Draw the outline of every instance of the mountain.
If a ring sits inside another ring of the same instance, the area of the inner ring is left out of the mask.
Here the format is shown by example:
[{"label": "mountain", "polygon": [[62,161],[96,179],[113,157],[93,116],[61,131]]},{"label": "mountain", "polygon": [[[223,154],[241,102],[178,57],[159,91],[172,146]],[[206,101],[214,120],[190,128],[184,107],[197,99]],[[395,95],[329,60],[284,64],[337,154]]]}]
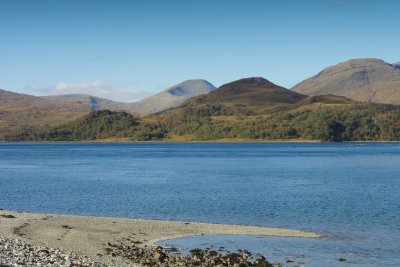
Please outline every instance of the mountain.
[{"label": "mountain", "polygon": [[166,109],[179,106],[187,100],[192,97],[198,96],[203,94],[207,94],[216,89],[212,84],[205,80],[198,79],[196,80],[189,80],[182,82],[156,94],[152,96],[146,98],[140,101],[132,103],[128,106],[127,111],[133,112],[138,114],[145,115],[154,113],[162,111]]},{"label": "mountain", "polygon": [[316,95],[333,94],[347,97],[359,101],[392,104],[400,104],[400,63],[390,64],[378,59],[353,59],[327,68],[323,70],[318,74],[307,79],[294,86],[292,90],[299,93],[310,95]]},{"label": "mountain", "polygon": [[90,108],[83,104],[79,103],[73,103],[57,100],[51,100],[24,94],[19,94],[4,90],[0,90],[0,137],[17,131],[23,131],[35,128],[46,127],[50,127],[64,123],[75,119],[90,111]]},{"label": "mountain", "polygon": [[269,103],[288,103],[292,104],[302,99],[306,98],[306,96],[296,93],[274,84],[271,82],[261,77],[251,77],[242,79],[222,85],[222,86],[213,92],[207,95],[201,96],[196,99],[197,102],[223,102],[242,105],[244,104],[260,106],[261,105],[265,105]]},{"label": "mountain", "polygon": [[[250,77],[231,82],[223,85],[216,90],[206,95],[195,97],[190,99],[179,108],[175,110],[190,109],[197,108],[195,109],[210,108],[208,107],[223,109],[223,113],[233,115],[264,115],[273,112],[290,110],[302,106],[316,103],[317,102],[329,104],[338,102],[351,104],[351,101],[342,97],[328,97],[312,98],[277,85],[261,77]],[[174,112],[174,109],[170,110]]]},{"label": "mountain", "polygon": [[77,94],[67,95],[48,96],[47,99],[54,99],[77,103],[82,103],[88,106],[93,110],[100,110],[107,109],[115,111],[124,111],[140,115],[146,115],[162,111],[166,109],[179,106],[189,98],[208,93],[216,89],[212,84],[205,80],[198,79],[196,80],[188,80],[168,88],[154,95],[137,102],[129,103],[124,103],[105,99],[93,96]]},{"label": "mountain", "polygon": [[86,105],[95,111],[100,110],[116,110],[114,111],[122,110],[126,109],[126,108],[129,104],[127,103],[119,102],[106,99],[89,95],[81,94],[69,94],[65,95],[61,95],[45,96],[41,97],[46,99],[53,100],[59,100],[69,102],[77,103],[81,103]]}]

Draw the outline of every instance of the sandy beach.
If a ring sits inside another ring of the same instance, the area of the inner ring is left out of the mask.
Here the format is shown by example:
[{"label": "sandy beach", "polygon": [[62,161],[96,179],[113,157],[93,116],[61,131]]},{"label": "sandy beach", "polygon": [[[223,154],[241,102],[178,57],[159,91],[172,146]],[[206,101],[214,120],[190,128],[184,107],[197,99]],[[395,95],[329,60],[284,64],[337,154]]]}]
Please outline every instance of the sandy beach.
[{"label": "sandy beach", "polygon": [[155,246],[157,241],[167,239],[186,236],[206,234],[250,235],[263,236],[276,236],[318,238],[320,234],[309,232],[304,232],[299,230],[236,225],[167,221],[133,219],[66,215],[40,214],[0,210],[0,236],[5,237],[18,238],[28,243],[37,244],[72,252],[90,257],[90,258],[108,265],[121,266],[134,266],[125,259],[117,256],[109,257],[105,252],[109,244],[134,244],[138,246]]}]

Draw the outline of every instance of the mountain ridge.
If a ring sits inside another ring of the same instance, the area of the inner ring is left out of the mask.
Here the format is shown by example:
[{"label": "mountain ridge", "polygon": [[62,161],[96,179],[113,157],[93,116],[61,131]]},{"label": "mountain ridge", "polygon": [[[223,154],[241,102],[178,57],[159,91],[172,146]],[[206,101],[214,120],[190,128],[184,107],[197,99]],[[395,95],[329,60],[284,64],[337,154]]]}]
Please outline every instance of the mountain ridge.
[{"label": "mountain ridge", "polygon": [[104,109],[113,110],[119,111],[117,110],[123,110],[123,108],[122,108],[126,103],[110,100],[108,99],[95,96],[83,94],[67,94],[63,95],[58,95],[42,96],[42,98],[53,100],[59,100],[69,102],[75,102],[85,104],[89,106],[92,110],[100,110]]},{"label": "mountain ridge", "polygon": [[212,84],[205,80],[201,79],[194,79],[190,80],[186,80],[182,82],[168,88],[162,91],[144,99],[130,104],[130,110],[134,112],[140,113],[146,115],[159,112],[169,108],[177,107],[184,103],[188,99],[204,94],[208,94],[216,89]]},{"label": "mountain ridge", "polygon": [[189,98],[208,93],[216,89],[210,82],[203,79],[189,79],[181,82],[144,99],[134,102],[128,103],[115,101],[90,95],[80,94],[71,94],[63,95],[45,96],[44,98],[61,100],[71,102],[81,102],[89,106],[94,110],[98,110],[107,109],[117,111],[124,111],[143,116],[153,113],[159,112],[165,109],[176,107],[180,105]]}]

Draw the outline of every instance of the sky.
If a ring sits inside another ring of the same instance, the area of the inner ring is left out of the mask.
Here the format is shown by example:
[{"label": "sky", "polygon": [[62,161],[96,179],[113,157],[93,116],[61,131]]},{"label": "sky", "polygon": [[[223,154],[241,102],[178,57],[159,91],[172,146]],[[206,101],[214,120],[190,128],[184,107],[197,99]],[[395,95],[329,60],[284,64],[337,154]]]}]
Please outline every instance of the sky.
[{"label": "sky", "polygon": [[38,95],[77,93],[89,94],[126,102],[135,101],[187,79],[205,79],[217,86],[245,77],[260,76],[287,88],[317,73],[325,67],[354,58],[379,58],[391,63],[400,61],[400,34],[399,21],[400,1],[394,0],[249,0],[92,0],[0,0],[0,88],[16,92]]}]

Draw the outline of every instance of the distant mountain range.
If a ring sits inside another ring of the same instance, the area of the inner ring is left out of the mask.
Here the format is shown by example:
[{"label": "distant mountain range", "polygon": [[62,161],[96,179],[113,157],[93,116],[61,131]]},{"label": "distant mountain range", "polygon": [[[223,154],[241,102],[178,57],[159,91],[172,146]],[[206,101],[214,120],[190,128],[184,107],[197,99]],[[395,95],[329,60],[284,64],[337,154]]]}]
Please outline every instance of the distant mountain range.
[{"label": "distant mountain range", "polygon": [[179,107],[172,108],[143,118],[136,118],[124,113],[108,111],[100,111],[94,112],[67,124],[46,130],[39,131],[27,137],[33,140],[59,141],[74,140],[92,140],[98,138],[112,140],[138,140],[142,141],[157,140],[192,141],[229,139],[236,140],[250,139],[271,140],[311,140],[334,141],[389,140],[400,140],[400,107],[390,105],[362,103],[340,96],[329,95],[317,96],[308,96],[294,92],[274,84],[263,78],[255,77],[243,79],[226,84],[206,95],[202,95],[192,98]]},{"label": "distant mountain range", "polygon": [[294,86],[291,90],[308,95],[316,95],[333,94],[347,97],[358,101],[382,103],[400,105],[400,63],[390,64],[378,59],[357,59],[348,61],[326,68],[316,75],[305,80]]},{"label": "distant mountain range", "polygon": [[[119,137],[133,138],[137,140],[149,140],[163,138],[194,140],[209,140],[223,138],[300,139],[334,140],[400,140],[400,107],[374,104],[371,102],[394,104],[400,104],[400,67],[399,63],[389,64],[377,59],[358,59],[348,61],[325,69],[318,74],[300,83],[289,90],[260,77],[245,78],[225,84],[217,89],[210,83],[204,80],[191,80],[185,81],[140,101],[132,103],[123,103],[88,95],[68,95],[37,97],[0,90],[0,140],[31,140],[39,130],[38,140],[70,140],[74,135],[74,140]],[[106,109],[112,112],[93,114],[83,119],[82,115]],[[124,112],[131,113],[134,117],[121,114],[113,112]],[[102,129],[108,129],[106,133],[93,134]],[[84,123],[92,124],[87,127],[80,127]],[[86,133],[80,133],[80,128],[86,129]]]},{"label": "distant mountain range", "polygon": [[54,100],[52,99],[59,100],[75,103],[82,103],[94,110],[103,110],[105,109],[117,111],[124,111],[140,115],[146,115],[154,113],[173,107],[179,106],[188,99],[202,94],[206,94],[216,89],[212,84],[205,80],[199,79],[194,80],[188,80],[180,83],[149,97],[137,102],[130,103],[126,103],[114,101],[89,95],[77,94],[63,95],[47,96],[43,98]]}]

